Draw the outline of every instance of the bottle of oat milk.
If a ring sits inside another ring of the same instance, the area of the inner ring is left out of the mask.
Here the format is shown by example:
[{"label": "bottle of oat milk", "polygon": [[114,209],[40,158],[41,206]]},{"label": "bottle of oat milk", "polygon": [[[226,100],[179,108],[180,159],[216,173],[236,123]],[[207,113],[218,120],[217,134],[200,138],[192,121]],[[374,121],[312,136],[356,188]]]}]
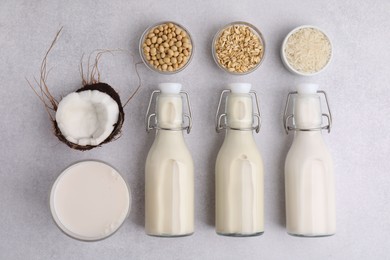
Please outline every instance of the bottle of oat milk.
[{"label": "bottle of oat milk", "polygon": [[[154,142],[148,154],[145,169],[145,228],[148,235],[165,237],[184,236],[191,235],[194,231],[194,167],[191,155],[184,141],[183,130],[190,132],[192,124],[192,120],[191,111],[188,94],[181,90],[181,84],[175,83],[163,83],[159,85],[159,90],[154,91],[151,96],[146,117],[146,129],[148,132],[153,129],[157,130]],[[154,96],[156,97],[156,114],[150,111],[152,101]],[[188,113],[183,113],[183,97],[185,98],[188,109]]]},{"label": "bottle of oat milk", "polygon": [[[288,153],[285,163],[285,179],[287,231],[291,235],[307,237],[316,237],[333,235],[335,232],[335,202],[333,169],[331,156],[322,136],[321,130],[325,129],[330,131],[332,120],[327,98],[326,93],[318,90],[318,85],[314,84],[299,84],[296,92],[290,92],[287,99],[284,117],[284,125],[286,132],[294,131],[294,140]],[[324,96],[327,106],[328,113],[322,114],[320,94]],[[293,99],[293,113],[288,116],[288,110],[290,99]],[[327,118],[325,126],[322,121],[323,117]]]},{"label": "bottle of oat milk", "polygon": [[[216,232],[221,235],[234,236],[251,236],[260,235],[264,232],[263,165],[262,158],[254,139],[253,131],[259,132],[260,126],[260,114],[259,105],[256,92],[251,91],[251,84],[241,83],[229,84],[229,89],[222,92],[220,99],[216,116],[217,133],[226,128],[226,135],[217,157],[215,170],[216,178]],[[225,111],[220,114],[220,107],[225,99]],[[255,106],[255,112],[252,111]]]}]

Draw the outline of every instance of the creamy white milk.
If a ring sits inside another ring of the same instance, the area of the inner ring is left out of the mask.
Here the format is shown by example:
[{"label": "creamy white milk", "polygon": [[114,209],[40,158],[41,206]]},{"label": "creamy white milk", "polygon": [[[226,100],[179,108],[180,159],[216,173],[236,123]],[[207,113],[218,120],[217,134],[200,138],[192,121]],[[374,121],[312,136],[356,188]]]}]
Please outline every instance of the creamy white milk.
[{"label": "creamy white milk", "polygon": [[[259,151],[253,137],[253,131],[249,130],[238,130],[228,129],[225,139],[217,157],[216,164],[216,232],[223,235],[242,236],[258,235],[264,232],[264,225],[263,162]],[[252,107],[252,99],[248,93],[251,85],[244,93],[230,93],[227,100],[227,119],[229,127],[234,128],[247,129],[252,127],[253,118]]]},{"label": "creamy white milk", "polygon": [[110,166],[104,163],[95,161],[84,161],[73,165],[63,171],[54,184],[51,191],[50,202],[50,206],[53,217],[60,229],[70,236],[77,239],[89,241],[98,240],[102,239],[111,235],[121,226],[128,214],[130,207],[130,197],[128,188],[126,183],[119,173]]},{"label": "creamy white milk", "polygon": [[[287,232],[293,235],[306,236],[325,236],[334,234],[336,229],[335,212],[334,181],[332,161],[329,151],[323,140],[320,129],[315,131],[296,131],[293,143],[287,155],[285,166],[286,209],[287,223]],[[296,127],[303,128],[316,128],[321,126],[321,108],[319,96],[316,93],[317,88],[314,88],[312,93],[299,93],[294,105],[294,115]],[[298,88],[298,92],[302,92]]]},{"label": "creamy white milk", "polygon": [[157,126],[164,129],[157,130],[156,137],[147,157],[145,169],[145,225],[146,233],[150,235],[161,236],[178,236],[189,235],[194,232],[194,167],[191,155],[184,141],[182,127],[183,122],[182,107],[182,99],[178,88],[171,93],[162,87],[162,92],[157,99]]}]

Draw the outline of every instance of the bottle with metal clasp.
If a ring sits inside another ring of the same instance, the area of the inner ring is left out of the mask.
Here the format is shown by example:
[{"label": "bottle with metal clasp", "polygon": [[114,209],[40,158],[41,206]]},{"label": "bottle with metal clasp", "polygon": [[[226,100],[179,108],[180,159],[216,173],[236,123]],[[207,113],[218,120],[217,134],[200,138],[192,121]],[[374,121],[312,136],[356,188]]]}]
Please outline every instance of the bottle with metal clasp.
[{"label": "bottle with metal clasp", "polygon": [[[181,90],[181,84],[175,83],[161,83],[158,90],[152,93],[146,115],[146,127],[147,133],[155,128],[156,134],[154,142],[150,149],[146,160],[145,173],[145,227],[147,235],[168,237],[183,236],[191,235],[194,231],[194,166],[192,157],[185,143],[183,135],[183,129],[190,133],[192,125],[192,117],[189,97],[187,93]],[[155,96],[156,102],[156,112],[152,114],[151,105]],[[185,98],[187,106],[188,113],[183,113],[183,98]]]},{"label": "bottle with metal clasp", "polygon": [[[284,127],[287,134],[291,131],[294,131],[294,139],[285,161],[285,184],[286,206],[286,216],[287,232],[292,235],[307,237],[312,237],[329,236],[335,234],[336,229],[335,212],[335,199],[333,167],[330,153],[323,139],[321,131],[326,130],[330,131],[332,123],[332,118],[326,93],[318,89],[318,84],[299,84],[296,92],[289,92],[287,100],[284,115]],[[326,102],[328,114],[322,113],[321,104],[321,94],[322,94]],[[293,99],[292,114],[288,114],[290,99]],[[326,118],[326,124],[324,125],[322,119]]]},{"label": "bottle with metal clasp", "polygon": [[[226,129],[226,135],[217,157],[215,170],[216,182],[216,232],[221,235],[232,236],[254,236],[263,234],[264,230],[264,184],[263,161],[253,135],[253,131],[259,132],[261,121],[259,104],[256,92],[251,89],[251,84],[241,83],[229,84],[229,89],[223,91],[220,97],[219,103],[216,115],[216,132]],[[225,100],[225,111],[220,113],[221,105],[223,100]]]}]

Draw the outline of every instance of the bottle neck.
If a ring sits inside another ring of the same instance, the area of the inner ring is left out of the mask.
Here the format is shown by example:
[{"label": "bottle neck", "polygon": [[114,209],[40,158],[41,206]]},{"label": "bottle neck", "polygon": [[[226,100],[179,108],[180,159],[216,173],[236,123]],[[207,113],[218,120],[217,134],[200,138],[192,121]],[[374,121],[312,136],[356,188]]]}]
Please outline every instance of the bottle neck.
[{"label": "bottle neck", "polygon": [[227,129],[226,132],[225,140],[229,140],[234,139],[239,140],[242,144],[253,143],[254,141],[253,131],[249,130],[241,130]]},{"label": "bottle neck", "polygon": [[174,129],[178,130],[181,129],[183,122],[182,99],[180,94],[161,94],[157,97],[156,106],[156,111],[157,127],[164,129]]},{"label": "bottle neck", "polygon": [[323,142],[322,130],[315,130],[313,131],[295,131],[294,137],[294,141],[307,140],[309,140],[317,142]]},{"label": "bottle neck", "polygon": [[[322,123],[322,116],[320,98],[317,94],[299,94],[294,101],[294,123],[297,128],[304,129],[308,129],[319,128]],[[304,132],[303,130],[299,132]]]},{"label": "bottle neck", "polygon": [[166,145],[172,146],[178,145],[184,143],[184,135],[182,130],[167,130],[157,129],[156,132],[155,142]]},{"label": "bottle neck", "polygon": [[[227,98],[226,106],[227,124],[230,128],[239,129],[250,129],[253,124],[252,97],[248,94],[236,93],[231,93]],[[248,132],[247,130],[243,132]]]}]

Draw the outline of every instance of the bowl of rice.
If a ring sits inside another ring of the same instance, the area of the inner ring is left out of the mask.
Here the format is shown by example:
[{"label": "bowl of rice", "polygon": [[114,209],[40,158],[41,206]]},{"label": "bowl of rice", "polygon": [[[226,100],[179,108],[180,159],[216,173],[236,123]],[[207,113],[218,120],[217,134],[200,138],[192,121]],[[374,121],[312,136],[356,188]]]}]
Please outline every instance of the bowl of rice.
[{"label": "bowl of rice", "polygon": [[332,57],[332,44],[327,34],[322,30],[315,26],[309,25],[303,25],[305,26],[300,26],[294,29],[289,33],[288,33],[283,42],[281,50],[281,56],[284,66],[292,73],[302,76],[310,76],[318,74],[327,68],[331,61]]}]

